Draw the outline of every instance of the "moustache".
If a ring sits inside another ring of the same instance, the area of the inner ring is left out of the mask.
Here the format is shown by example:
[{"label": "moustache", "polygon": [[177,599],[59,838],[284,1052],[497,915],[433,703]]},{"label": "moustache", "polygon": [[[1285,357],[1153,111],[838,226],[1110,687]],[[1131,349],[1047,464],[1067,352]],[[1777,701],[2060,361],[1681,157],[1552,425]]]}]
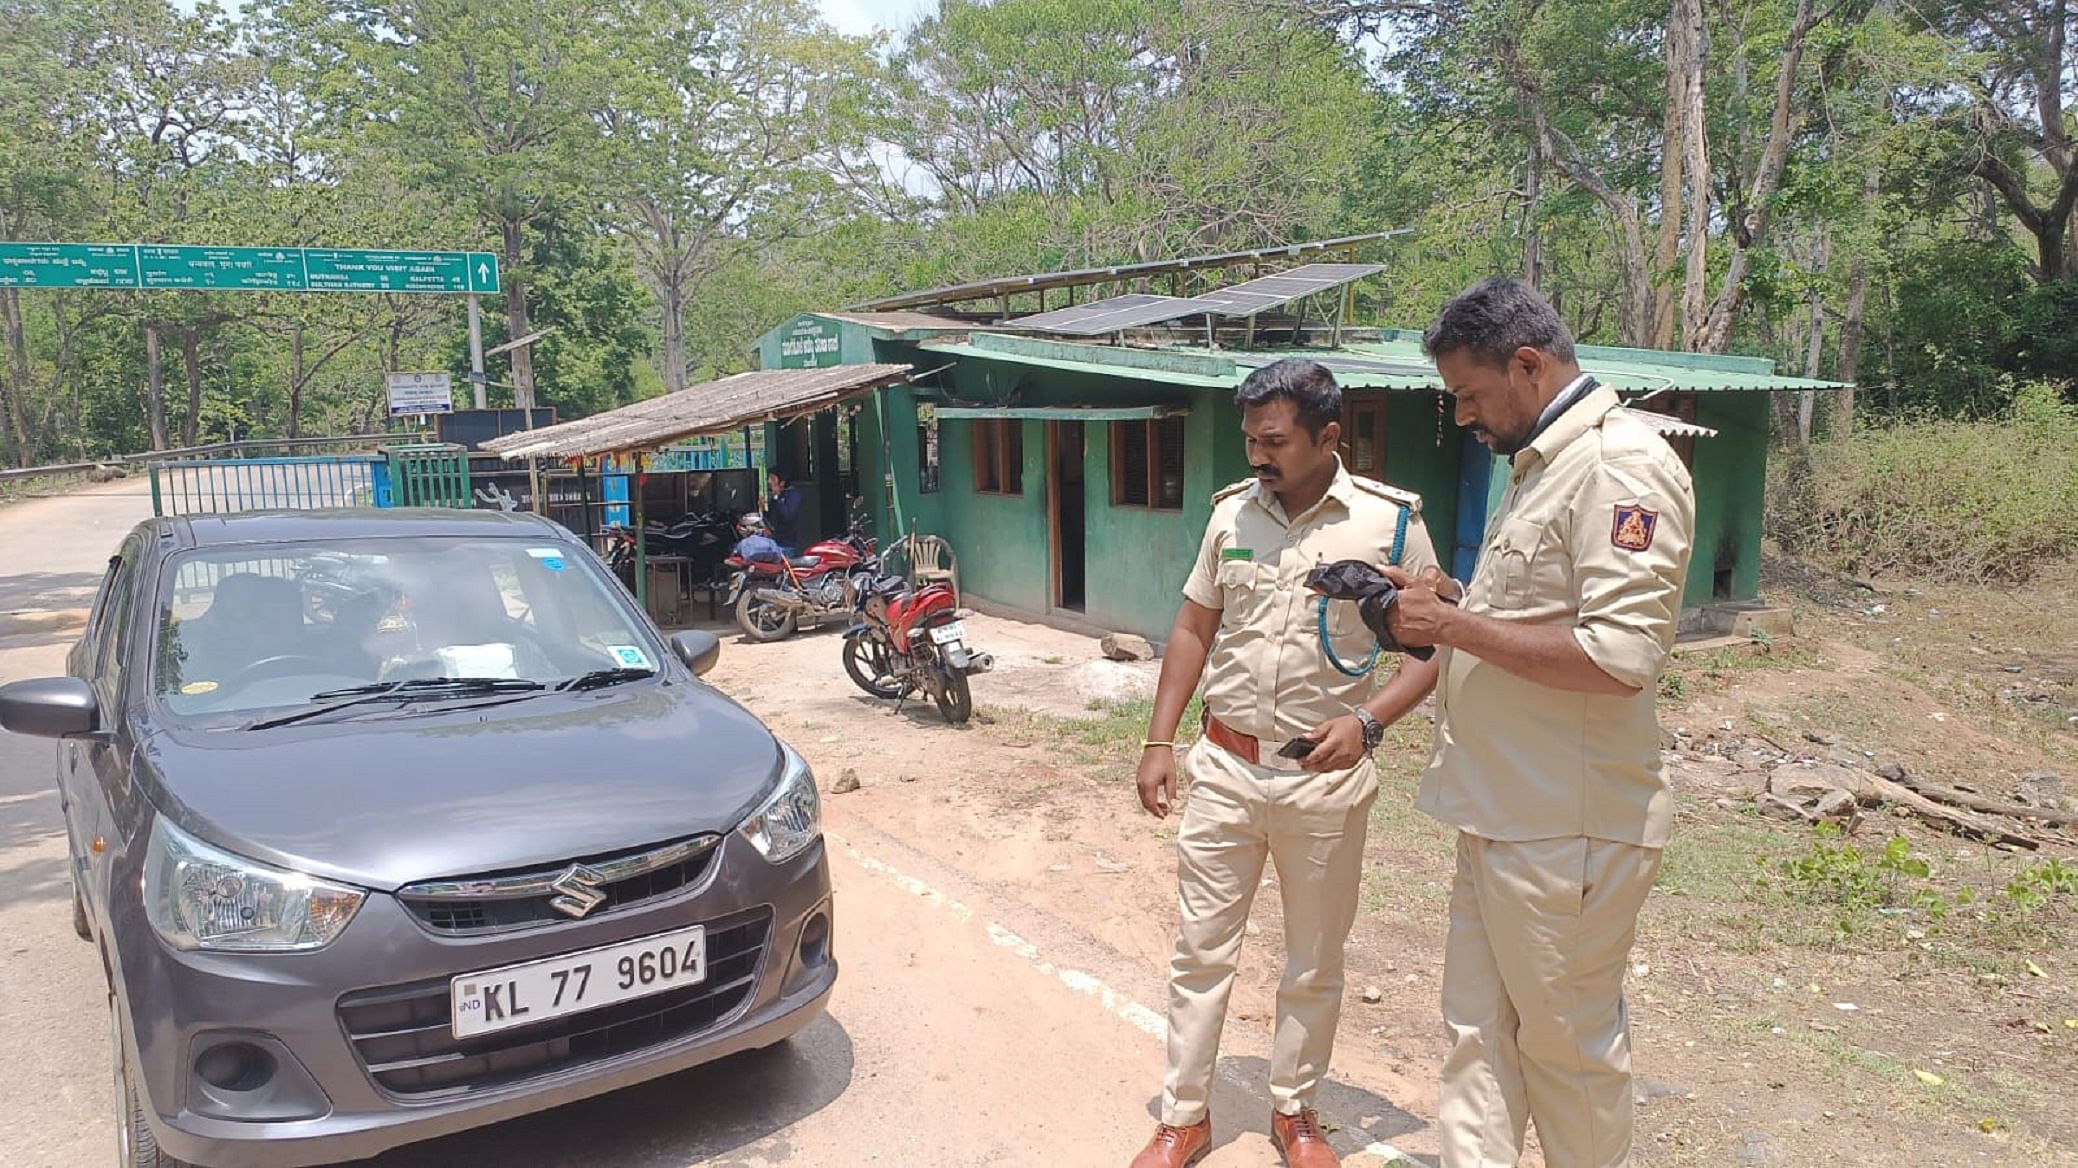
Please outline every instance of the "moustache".
[{"label": "moustache", "polygon": [[1281,470],[1271,466],[1260,466],[1253,468],[1255,476],[1264,481],[1274,481],[1281,478]]}]

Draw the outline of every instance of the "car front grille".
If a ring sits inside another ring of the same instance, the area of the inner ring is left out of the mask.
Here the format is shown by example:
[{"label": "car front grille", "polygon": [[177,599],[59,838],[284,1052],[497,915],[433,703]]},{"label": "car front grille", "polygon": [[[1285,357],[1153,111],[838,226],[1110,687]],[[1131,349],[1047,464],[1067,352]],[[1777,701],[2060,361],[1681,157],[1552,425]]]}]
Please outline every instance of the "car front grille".
[{"label": "car front grille", "polygon": [[537,1024],[464,1040],[452,1036],[450,981],[439,979],[349,994],[338,1002],[337,1013],[359,1061],[379,1088],[394,1096],[419,1100],[456,1096],[522,1082],[543,1075],[648,1049],[716,1027],[742,1007],[752,996],[770,935],[772,911],[764,907],[707,924],[707,978],[701,983]]},{"label": "car front grille", "polygon": [[415,919],[432,931],[443,934],[481,934],[596,917],[648,903],[699,883],[707,874],[719,849],[720,835],[687,837],[652,847],[583,858],[553,867],[418,883],[399,889],[396,895]]}]

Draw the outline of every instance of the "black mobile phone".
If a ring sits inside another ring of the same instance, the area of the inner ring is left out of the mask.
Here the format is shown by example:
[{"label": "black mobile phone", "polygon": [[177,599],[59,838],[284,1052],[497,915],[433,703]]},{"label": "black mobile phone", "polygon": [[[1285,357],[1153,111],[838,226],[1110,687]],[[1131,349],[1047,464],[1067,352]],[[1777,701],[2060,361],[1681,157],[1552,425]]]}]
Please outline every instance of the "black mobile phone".
[{"label": "black mobile phone", "polygon": [[1280,747],[1277,753],[1280,757],[1297,760],[1306,758],[1316,747],[1318,743],[1303,737],[1295,737]]}]

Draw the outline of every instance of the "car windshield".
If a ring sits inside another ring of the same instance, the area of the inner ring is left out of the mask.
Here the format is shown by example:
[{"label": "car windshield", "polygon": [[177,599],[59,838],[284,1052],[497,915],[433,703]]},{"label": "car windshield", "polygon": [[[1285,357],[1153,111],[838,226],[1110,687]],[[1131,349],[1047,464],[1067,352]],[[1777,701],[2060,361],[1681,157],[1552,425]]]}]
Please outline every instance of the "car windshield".
[{"label": "car windshield", "polygon": [[499,679],[499,692],[555,685],[607,670],[655,671],[659,662],[656,638],[612,590],[618,588],[579,549],[564,543],[511,539],[414,537],[342,542],[226,546],[183,553],[170,562],[161,587],[152,684],[162,704],[174,714],[194,717],[301,706],[339,696],[336,692],[432,678]]}]

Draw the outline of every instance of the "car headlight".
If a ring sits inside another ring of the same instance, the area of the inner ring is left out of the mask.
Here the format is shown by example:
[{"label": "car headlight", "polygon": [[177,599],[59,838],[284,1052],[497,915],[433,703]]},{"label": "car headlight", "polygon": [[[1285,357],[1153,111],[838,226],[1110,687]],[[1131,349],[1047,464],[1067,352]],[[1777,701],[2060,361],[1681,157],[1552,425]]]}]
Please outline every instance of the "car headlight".
[{"label": "car headlight", "polygon": [[319,949],[335,939],[356,914],[365,897],[361,891],[235,856],[198,840],[160,816],[154,823],[145,860],[143,890],[148,919],[161,936],[175,948],[244,952],[287,952]]},{"label": "car headlight", "polygon": [[783,775],[772,795],[743,824],[739,830],[767,860],[775,864],[784,862],[803,852],[820,837],[820,800],[811,768],[801,756],[782,741]]}]

